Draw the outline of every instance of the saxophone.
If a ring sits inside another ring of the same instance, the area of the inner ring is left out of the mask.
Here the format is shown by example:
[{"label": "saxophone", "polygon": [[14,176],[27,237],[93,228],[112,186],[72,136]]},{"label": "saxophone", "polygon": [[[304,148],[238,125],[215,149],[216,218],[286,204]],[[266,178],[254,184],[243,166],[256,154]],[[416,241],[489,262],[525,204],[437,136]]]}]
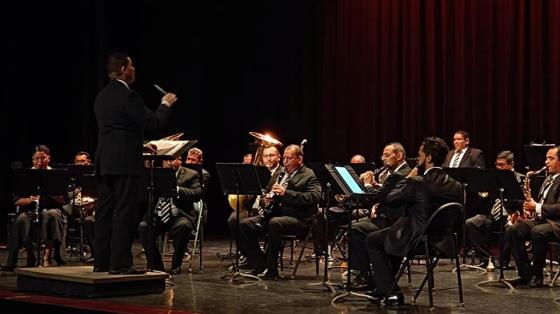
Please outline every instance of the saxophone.
[{"label": "saxophone", "polygon": [[[525,201],[530,201],[532,198],[532,194],[530,184],[531,177],[540,174],[548,168],[545,166],[540,169],[536,171],[531,171],[527,172],[526,177],[524,181],[523,190]],[[516,212],[510,215],[509,219],[512,224],[514,224],[517,222],[521,222],[530,220],[534,219],[536,214],[535,211],[524,211],[523,209],[522,215],[520,212]]]}]

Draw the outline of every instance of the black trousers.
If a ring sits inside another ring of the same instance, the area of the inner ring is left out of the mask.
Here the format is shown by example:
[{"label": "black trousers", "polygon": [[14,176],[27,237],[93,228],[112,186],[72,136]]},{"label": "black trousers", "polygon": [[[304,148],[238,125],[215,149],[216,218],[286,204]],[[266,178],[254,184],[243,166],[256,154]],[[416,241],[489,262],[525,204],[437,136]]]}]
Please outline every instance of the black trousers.
[{"label": "black trousers", "polygon": [[[549,240],[558,240],[555,236],[552,230],[552,225],[543,219],[538,219],[525,222],[520,222],[513,225],[506,230],[506,240],[509,240],[511,244],[513,255],[515,259],[518,271],[518,275],[525,278],[532,276],[543,277],[543,269],[545,265],[547,246]],[[533,263],[532,268],[524,241],[532,241],[533,255]]]},{"label": "black trousers", "polygon": [[[18,255],[19,249],[24,246],[31,246],[33,241],[38,241],[40,237],[40,225],[34,222],[34,217],[32,214],[25,212],[20,212],[13,223],[8,246],[9,254],[6,265],[14,267],[17,265]],[[30,255],[28,258],[32,259],[36,257]]]},{"label": "black trousers", "polygon": [[[393,281],[402,261],[402,257],[391,255],[385,252],[384,244],[389,228],[385,228],[374,232],[368,235],[365,240],[368,254],[372,262],[373,266],[375,285],[377,290],[380,294],[384,294],[388,293]],[[397,286],[397,292],[399,289]]]},{"label": "black trousers", "polygon": [[137,222],[136,218],[140,188],[140,176],[120,175],[106,175],[98,177],[98,207],[96,212],[95,235],[96,239],[95,244],[95,248],[96,256],[94,266],[99,269],[117,270],[130,268],[133,264],[132,254],[131,250],[133,237]]},{"label": "black trousers", "polygon": [[[272,217],[264,226],[260,222],[260,217],[253,217],[242,219],[240,223],[240,238],[241,246],[246,249],[246,256],[248,265],[254,268],[261,268],[265,267],[271,269],[276,269],[278,265],[278,259],[279,253],[282,248],[282,235],[291,234],[300,235],[305,232],[308,224],[300,219],[289,216]],[[261,249],[258,241],[258,237],[263,235],[268,233],[268,242],[266,254]]]},{"label": "black trousers", "polygon": [[351,250],[349,264],[350,269],[366,272],[370,270],[370,260],[366,249],[365,238],[371,233],[390,226],[390,224],[388,220],[382,217],[378,217],[372,221],[368,218],[362,218],[359,222],[351,224],[349,250]]},{"label": "black trousers", "polygon": [[[480,256],[487,259],[491,254],[488,243],[488,239],[490,238],[490,233],[493,227],[499,228],[496,222],[487,215],[478,214],[466,220],[465,224],[466,232],[469,240],[470,246],[475,249],[476,253],[480,253]],[[505,263],[509,263],[511,252],[509,241],[504,240],[501,244],[500,243],[502,256]]]},{"label": "black trousers", "polygon": [[90,247],[91,255],[94,259],[95,255],[95,220],[94,216],[87,216],[83,219],[82,224],[84,236],[86,240]]},{"label": "black trousers", "polygon": [[[156,226],[156,230],[154,230],[154,236],[160,235],[168,231],[173,241],[173,247],[174,249],[171,268],[180,268],[187,248],[191,233],[194,229],[194,223],[189,219],[185,217],[172,217],[170,221],[165,225]],[[141,243],[146,252],[148,252],[148,222],[144,220],[139,223],[138,232]],[[148,264],[154,265],[154,269],[160,270],[164,271],[164,268],[161,255],[159,249],[154,249],[154,261],[150,260],[153,258],[146,253]]]}]

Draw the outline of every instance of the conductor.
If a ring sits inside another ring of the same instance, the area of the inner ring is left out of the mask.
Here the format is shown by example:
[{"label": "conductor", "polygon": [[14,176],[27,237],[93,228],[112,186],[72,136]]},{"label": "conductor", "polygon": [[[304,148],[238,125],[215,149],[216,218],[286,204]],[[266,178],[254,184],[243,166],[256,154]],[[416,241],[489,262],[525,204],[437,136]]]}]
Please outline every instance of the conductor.
[{"label": "conductor", "polygon": [[169,119],[171,106],[177,101],[177,96],[171,92],[164,95],[158,108],[154,112],[145,106],[141,96],[129,87],[135,80],[135,68],[131,59],[126,53],[116,52],[109,56],[107,66],[110,81],[97,95],[94,105],[94,111],[98,126],[98,142],[95,157],[95,170],[98,187],[98,207],[96,213],[95,236],[96,234],[94,272],[108,272],[112,274],[136,274],[141,272],[134,269],[131,248],[135,223],[134,216],[137,208],[143,170],[143,161],[142,157],[144,133],[145,129],[157,130]]}]

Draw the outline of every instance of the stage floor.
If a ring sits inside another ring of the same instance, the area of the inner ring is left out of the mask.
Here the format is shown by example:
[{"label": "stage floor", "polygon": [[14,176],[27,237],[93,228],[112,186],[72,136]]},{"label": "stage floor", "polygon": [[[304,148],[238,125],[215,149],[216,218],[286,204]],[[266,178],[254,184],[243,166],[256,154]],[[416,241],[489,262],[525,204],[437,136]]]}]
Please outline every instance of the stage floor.
[{"label": "stage floor", "polygon": [[[205,241],[204,252],[204,270],[198,270],[198,255],[194,255],[194,259],[183,263],[183,273],[170,277],[164,293],[92,299],[49,297],[17,290],[15,274],[3,274],[0,278],[0,304],[4,305],[11,302],[17,306],[21,302],[40,304],[46,310],[45,304],[51,306],[68,306],[67,314],[77,307],[88,313],[99,311],[117,313],[169,313],[174,312],[211,313],[339,313],[368,311],[375,312],[452,313],[526,313],[530,312],[539,313],[556,312],[560,311],[560,304],[555,302],[555,298],[560,298],[560,287],[532,289],[517,289],[513,291],[498,287],[477,288],[475,284],[481,281],[494,278],[499,272],[484,274],[474,271],[462,271],[464,293],[464,308],[458,307],[457,290],[437,291],[434,295],[435,311],[429,312],[427,289],[420,296],[416,304],[411,304],[412,293],[405,294],[408,307],[399,310],[387,309],[382,306],[361,300],[339,303],[334,306],[330,302],[333,295],[325,289],[311,291],[302,289],[306,283],[321,282],[323,271],[321,267],[321,277],[315,278],[315,267],[313,262],[302,262],[296,279],[285,279],[257,282],[251,280],[238,284],[231,284],[221,276],[233,274],[228,268],[230,261],[225,259],[222,264],[217,254],[229,254],[229,239],[222,237],[214,237]],[[453,286],[456,278],[449,261],[444,261],[435,274],[436,286],[441,287]],[[136,267],[141,268],[145,266],[145,258],[140,245],[136,242],[133,248]],[[425,265],[413,265],[412,286],[417,288],[423,276],[417,272],[424,271]],[[342,283],[342,269],[334,269],[330,272],[331,282]],[[409,286],[405,275],[400,284],[403,289]],[[506,271],[506,278],[516,277],[515,271]],[[6,251],[0,251],[2,263],[6,260]],[[193,262],[193,272],[189,273],[189,262]],[[70,260],[69,265],[82,265]],[[285,252],[285,258],[289,258],[289,252]],[[289,267],[289,261],[285,259],[285,264]],[[166,260],[170,261],[171,256],[166,256]],[[305,256],[312,252],[307,250]],[[59,308],[54,312],[62,312]],[[53,272],[60,270],[53,268]]]}]

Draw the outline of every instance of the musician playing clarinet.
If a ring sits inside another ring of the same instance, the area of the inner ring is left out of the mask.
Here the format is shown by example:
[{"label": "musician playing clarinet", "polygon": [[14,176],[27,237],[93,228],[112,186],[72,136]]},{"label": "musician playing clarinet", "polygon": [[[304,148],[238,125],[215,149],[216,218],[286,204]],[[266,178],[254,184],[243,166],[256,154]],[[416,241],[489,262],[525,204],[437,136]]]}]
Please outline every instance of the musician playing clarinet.
[{"label": "musician playing clarinet", "polygon": [[[313,171],[303,164],[303,151],[299,145],[289,145],[283,152],[284,171],[279,172],[272,176],[268,186],[267,192],[262,203],[267,210],[267,214],[243,219],[240,223],[240,241],[246,249],[246,255],[248,266],[252,268],[251,274],[260,276],[266,279],[275,279],[279,277],[277,266],[279,253],[281,249],[282,235],[287,234],[294,234],[298,235],[304,232],[313,221],[321,194],[321,186]],[[258,242],[258,236],[268,234],[268,248],[265,253],[261,249]]]},{"label": "musician playing clarinet", "polygon": [[[509,281],[514,285],[526,286],[530,288],[539,287],[543,285],[543,269],[545,265],[547,247],[548,241],[559,241],[560,235],[560,148],[557,146],[548,150],[546,157],[545,164],[548,174],[541,187],[537,199],[530,198],[523,203],[523,210],[527,213],[534,215],[535,218],[519,222],[513,225],[506,231],[505,238],[510,241],[513,254],[515,259],[519,277]],[[533,264],[529,259],[525,241],[531,241],[533,250]]]}]

